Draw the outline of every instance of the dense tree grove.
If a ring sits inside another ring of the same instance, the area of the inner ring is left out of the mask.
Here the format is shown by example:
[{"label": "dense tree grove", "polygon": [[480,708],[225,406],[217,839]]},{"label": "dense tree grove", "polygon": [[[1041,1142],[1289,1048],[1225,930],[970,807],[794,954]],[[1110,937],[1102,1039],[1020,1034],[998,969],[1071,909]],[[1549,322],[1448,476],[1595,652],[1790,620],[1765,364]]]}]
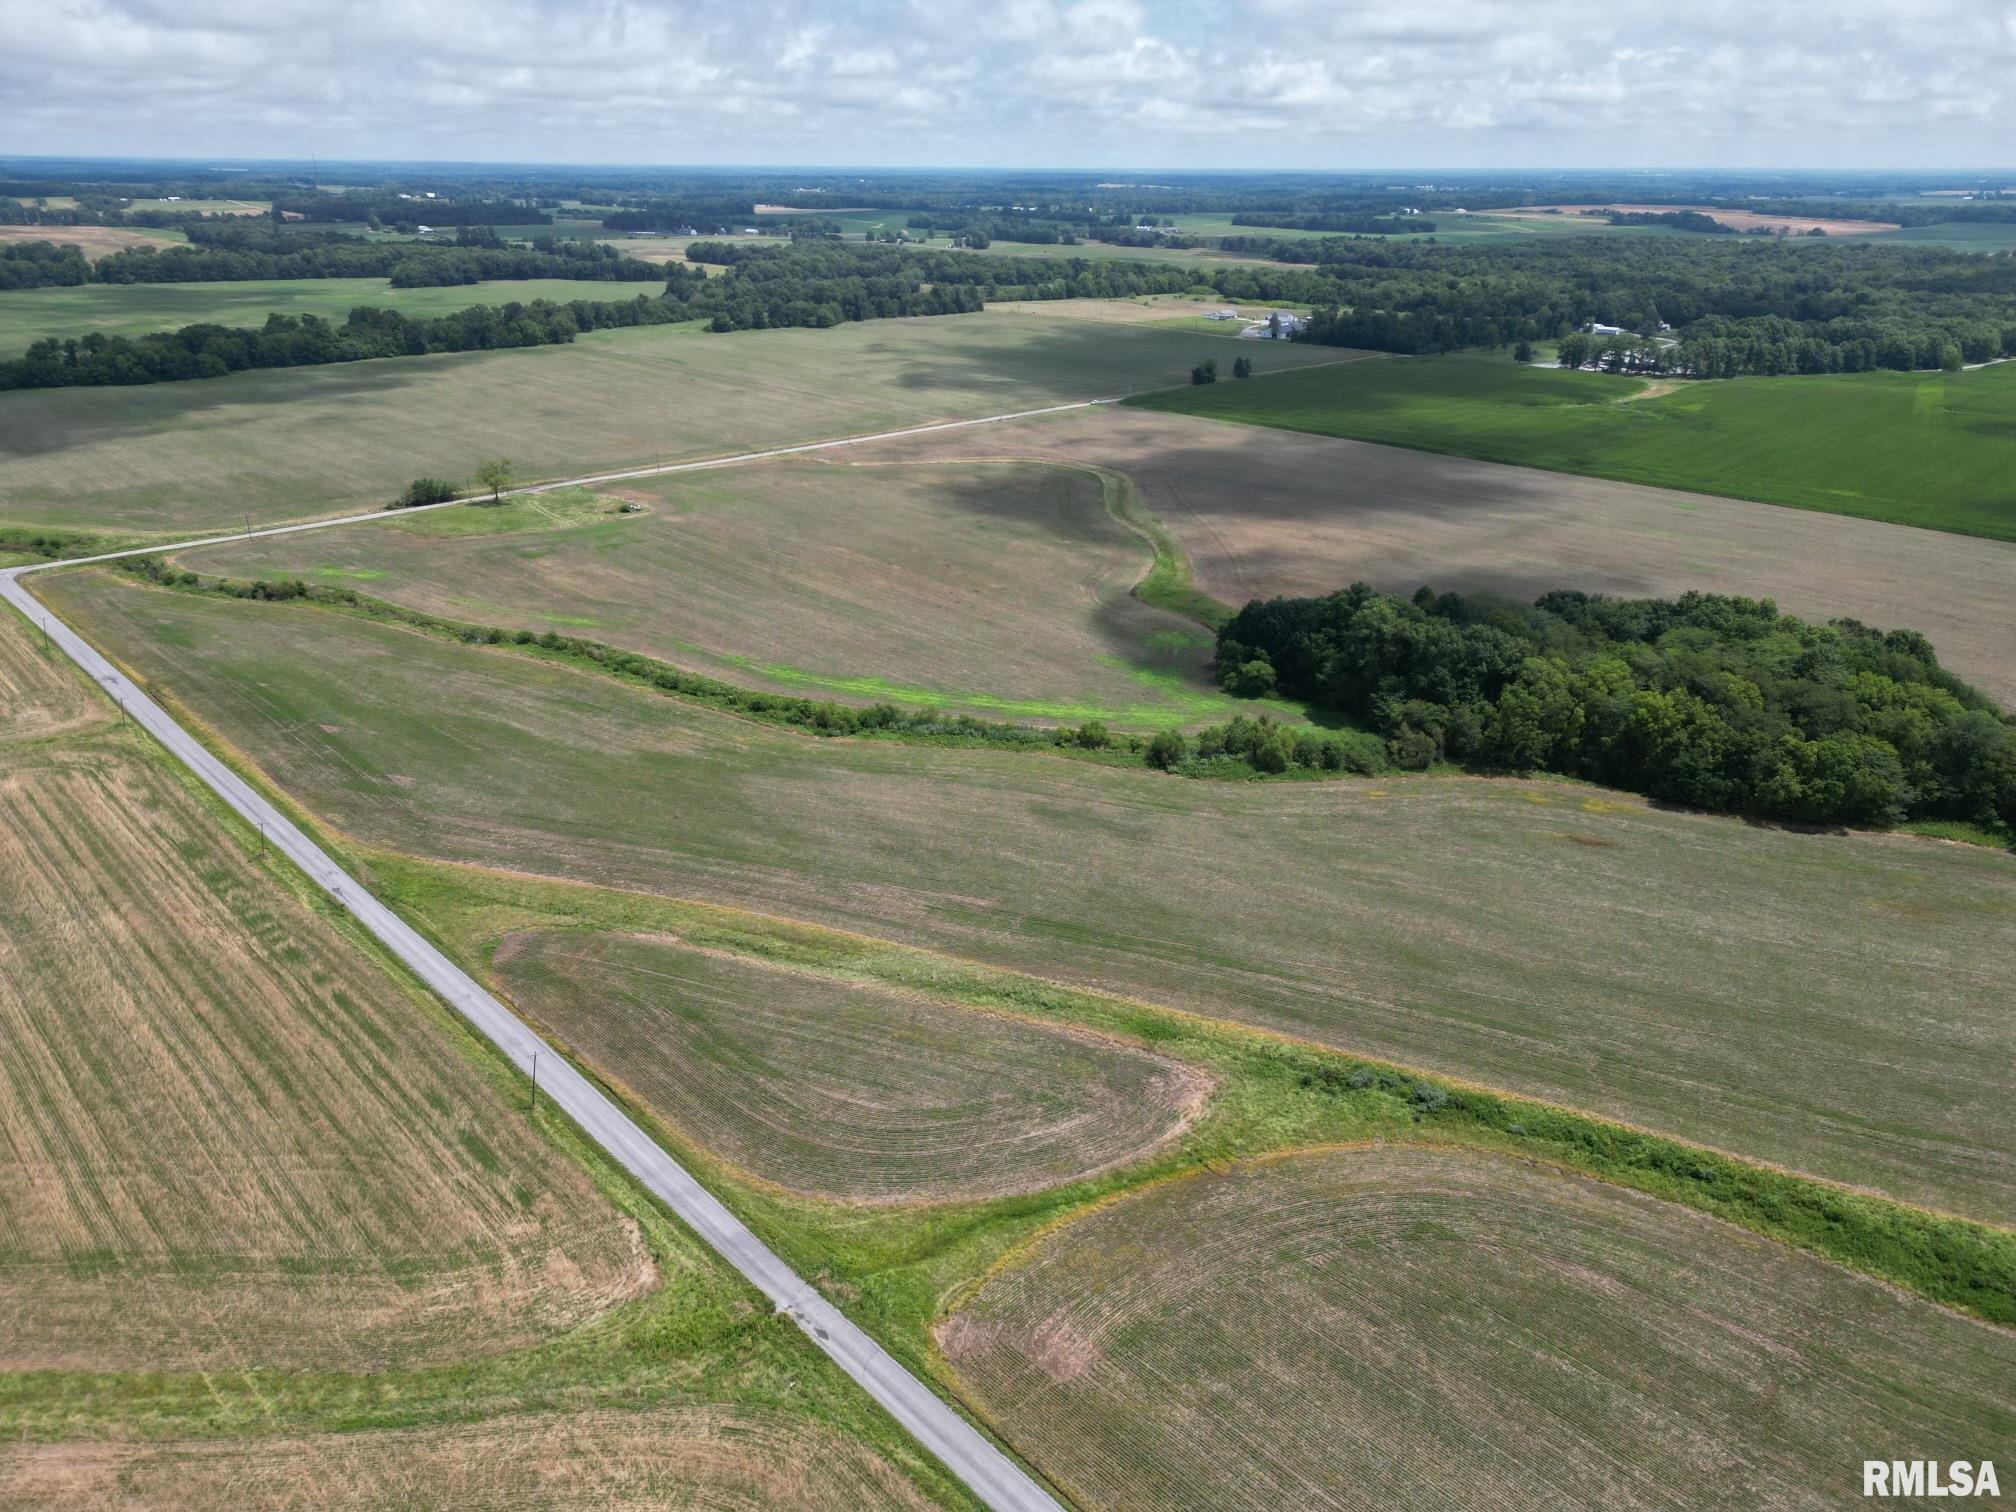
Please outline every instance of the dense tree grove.
[{"label": "dense tree grove", "polygon": [[1615,226],[1660,226],[1701,234],[1736,234],[1735,228],[1704,213],[1689,209],[1657,212],[1645,211],[1609,211],[1602,218],[1609,224]]},{"label": "dense tree grove", "polygon": [[[1419,769],[1445,757],[1490,768],[1568,773],[1689,806],[1796,822],[1873,825],[1931,816],[2016,831],[2016,728],[1986,697],[1941,668],[1926,638],[1912,631],[1880,632],[1849,619],[1816,626],[1780,613],[1770,601],[1691,593],[1675,600],[1621,600],[1566,590],[1529,605],[1422,590],[1411,599],[1379,594],[1361,584],[1325,597],[1252,602],[1222,628],[1217,645],[1226,688],[1247,696],[1276,691],[1335,707],[1382,734],[1394,763]],[[1269,752],[1269,762],[1294,761],[1293,749]]]},{"label": "dense tree grove", "polygon": [[[1561,338],[1596,322],[1621,327],[1641,340],[1629,365],[1699,377],[1925,369],[2016,355],[2016,258],[1912,247],[1731,237],[1625,239],[1564,237],[1458,246],[1340,242],[1318,270],[1333,286],[1302,340],[1399,352],[1430,352]],[[1615,349],[1600,343],[1581,354],[1600,362]],[[1671,345],[1659,345],[1661,322],[1672,325]]]},{"label": "dense tree grove", "polygon": [[793,243],[692,243],[686,250],[690,260],[729,267],[728,277],[691,282],[676,291],[692,316],[707,316],[716,331],[782,326],[825,326],[877,318],[974,312],[982,308],[981,290],[949,280],[932,280],[925,266],[896,248],[813,240]]},{"label": "dense tree grove", "polygon": [[46,287],[78,286],[94,281],[92,267],[75,245],[59,246],[49,241],[28,242],[0,243],[0,291]]},{"label": "dense tree grove", "polygon": [[1195,268],[1113,259],[1063,258],[1030,259],[953,250],[826,242],[788,244],[744,241],[695,243],[685,249],[688,259],[746,270],[766,263],[775,270],[771,276],[801,276],[789,270],[816,270],[819,277],[855,276],[920,280],[937,288],[972,289],[986,300],[1038,300],[1076,298],[1126,298],[1150,294],[1208,291],[1231,301],[1305,303],[1336,292],[1336,285],[1309,270],[1228,264]]}]

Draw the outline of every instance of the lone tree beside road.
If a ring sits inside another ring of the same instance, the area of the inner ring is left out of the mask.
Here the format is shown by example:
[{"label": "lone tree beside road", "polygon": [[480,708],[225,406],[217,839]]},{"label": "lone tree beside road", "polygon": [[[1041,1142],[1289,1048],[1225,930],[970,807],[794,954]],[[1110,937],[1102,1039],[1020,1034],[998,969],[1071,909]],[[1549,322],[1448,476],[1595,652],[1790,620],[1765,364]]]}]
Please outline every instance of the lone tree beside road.
[{"label": "lone tree beside road", "polygon": [[480,463],[473,474],[476,487],[490,490],[493,503],[499,503],[503,492],[512,485],[514,478],[513,464],[507,459],[497,458]]}]

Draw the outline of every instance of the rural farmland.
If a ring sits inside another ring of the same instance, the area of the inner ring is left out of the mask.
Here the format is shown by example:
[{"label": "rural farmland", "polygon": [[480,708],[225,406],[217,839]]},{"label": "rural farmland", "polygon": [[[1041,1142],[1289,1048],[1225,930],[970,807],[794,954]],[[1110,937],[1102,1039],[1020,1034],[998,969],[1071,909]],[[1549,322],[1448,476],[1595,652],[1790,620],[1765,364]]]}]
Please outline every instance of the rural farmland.
[{"label": "rural farmland", "polygon": [[1208,1081],[1180,1065],[1094,1041],[691,950],[664,938],[548,933],[510,936],[499,945],[492,964],[515,1001],[613,1084],[705,1148],[764,1183],[845,1201],[918,1202],[990,1196],[1061,1182],[1139,1158],[1182,1126],[1208,1091]]},{"label": "rural farmland", "polygon": [[[324,918],[262,877],[244,837],[231,835],[88,693],[97,720],[82,722],[69,669],[29,683],[20,673],[47,667],[12,613],[1,627],[10,707],[62,682],[46,722],[10,721],[0,790],[0,854],[8,969],[0,978],[9,1149],[0,1209],[8,1218],[0,1285],[7,1368],[115,1369],[376,1364],[483,1355],[572,1326],[652,1287],[656,1270],[635,1228],[517,1118],[447,1030]],[[92,1001],[90,1018],[55,1014],[26,984],[55,981],[62,1001]]]},{"label": "rural farmland", "polygon": [[493,1418],[478,1424],[422,1429],[332,1432],[315,1436],[214,1442],[11,1445],[0,1449],[0,1500],[51,1506],[83,1506],[123,1499],[187,1506],[245,1503],[367,1508],[443,1497],[466,1505],[532,1498],[543,1505],[647,1506],[672,1504],[814,1510],[844,1505],[911,1510],[941,1505],[856,1439],[808,1416],[771,1410],[696,1406],[663,1410],[609,1410]]},{"label": "rural farmland", "polygon": [[[9,1161],[0,1175],[0,1305],[8,1379],[41,1383],[0,1402],[15,1435],[0,1453],[0,1498],[101,1505],[114,1487],[188,1505],[246,1493],[325,1501],[334,1476],[348,1505],[381,1505],[424,1480],[492,1494],[496,1443],[544,1444],[561,1457],[538,1474],[553,1498],[678,1496],[811,1506],[834,1494],[894,1505],[965,1504],[797,1334],[759,1321],[744,1284],[581,1153],[572,1132],[524,1116],[516,1088],[445,1013],[364,946],[361,932],[277,871],[257,835],[236,831],[7,610],[0,624],[0,920],[0,1025]],[[675,1469],[643,1462],[643,1442],[685,1446]],[[761,1471],[725,1446],[740,1439],[767,1445]],[[498,1426],[470,1427],[472,1407]],[[53,1000],[28,986],[61,983]]]},{"label": "rural farmland", "polygon": [[[380,506],[419,474],[464,478],[479,459],[506,453],[527,480],[625,468],[1119,395],[1178,382],[1200,356],[1197,338],[1155,329],[1078,328],[987,314],[854,324],[827,332],[786,329],[743,334],[728,342],[693,325],[595,332],[571,345],[346,364],[105,391],[76,389],[0,394],[0,463],[8,477],[0,523],[130,533],[177,534]],[[1298,349],[1286,362],[1334,362],[1338,353]]]},{"label": "rural farmland", "polygon": [[1571,1505],[1803,1504],[1849,1497],[1861,1458],[1891,1444],[1945,1457],[2016,1435],[2004,1386],[2016,1362],[2010,1337],[1923,1309],[1729,1227],[1584,1180],[1486,1156],[1362,1147],[1231,1168],[1159,1186],[1067,1226],[990,1280],[939,1329],[946,1355],[1005,1433],[1033,1447],[1077,1500],[1094,1505],[1273,1507],[1372,1498],[1397,1504],[1549,1508]]},{"label": "rural farmland", "polygon": [[1402,448],[1147,411],[1131,406],[1017,422],[974,435],[892,441],[866,450],[863,458],[927,461],[941,455],[1036,458],[1103,468],[1124,477],[1187,554],[1199,588],[1234,607],[1260,597],[1324,594],[1359,580],[1402,595],[1421,587],[1494,593],[1523,602],[1563,586],[1636,598],[1699,591],[1771,597],[1785,610],[1819,622],[1845,615],[1885,628],[1909,627],[1928,635],[1945,665],[2011,706],[2016,704],[2016,616],[2007,587],[2016,577],[2016,544],[1672,490],[1565,475]]},{"label": "rural farmland", "polygon": [[[497,509],[459,510],[345,530],[254,540],[177,555],[188,567],[239,578],[308,578],[460,621],[584,634],[741,683],[783,691],[939,707],[989,715],[1155,726],[1227,715],[1243,705],[1215,690],[1206,674],[1211,639],[1199,626],[1130,595],[1152,560],[1151,548],[1120,510],[1115,481],[1087,468],[1034,463],[871,465],[822,457],[625,482],[599,494],[534,496]],[[957,455],[964,432],[946,432],[946,450]],[[975,434],[966,446],[990,447],[994,438]]]},{"label": "rural farmland", "polygon": [[1951,374],[1871,373],[1821,376],[1792,383],[1742,379],[1644,392],[1642,380],[1595,373],[1521,368],[1503,356],[1420,359],[1376,366],[1336,366],[1253,385],[1227,385],[1143,396],[1139,403],[1166,411],[1376,442],[1567,473],[1583,474],[2007,540],[2016,539],[2016,438],[2007,418],[2016,387],[2016,363]]},{"label": "rural farmland", "polygon": [[1441,18],[1157,3],[895,13],[833,6],[261,11],[210,5],[23,10],[8,102],[30,148],[0,171],[0,1507],[649,1508],[1125,1512],[1810,1508],[2008,1494],[2016,1455],[2016,176],[1987,159],[2016,64],[1979,0],[1818,28],[1770,11],[1483,7]]},{"label": "rural farmland", "polygon": [[[1894,838],[1805,835],[1673,811],[1571,784],[1441,777],[1287,786],[1191,782],[1050,756],[818,739],[751,723],[527,656],[466,647],[330,611],[165,593],[92,572],[49,580],[49,601],[338,831],[390,850],[720,901],[884,937],[1297,1034],[1566,1102],[1914,1201],[2003,1222],[2016,1210],[2016,1150],[1994,1117],[2016,915],[2016,876],[1995,852]],[[965,842],[947,854],[930,837],[955,830]]]},{"label": "rural farmland", "polygon": [[15,356],[38,338],[77,338],[94,332],[131,337],[206,322],[235,326],[261,327],[270,314],[312,315],[340,323],[358,305],[394,309],[411,318],[435,317],[477,306],[535,301],[604,300],[635,291],[628,286],[572,279],[513,279],[447,287],[397,288],[380,278],[320,278],[200,284],[109,284],[0,292],[0,357]]}]

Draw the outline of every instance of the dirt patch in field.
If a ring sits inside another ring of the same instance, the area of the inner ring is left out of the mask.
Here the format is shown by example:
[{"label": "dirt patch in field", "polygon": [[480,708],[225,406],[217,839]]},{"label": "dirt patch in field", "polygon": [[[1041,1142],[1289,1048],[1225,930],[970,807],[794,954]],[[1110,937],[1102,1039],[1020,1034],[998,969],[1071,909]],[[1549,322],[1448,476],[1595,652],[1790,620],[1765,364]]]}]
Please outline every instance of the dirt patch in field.
[{"label": "dirt patch in field", "polygon": [[1883,628],[1912,628],[1929,635],[1944,665],[2016,709],[2016,544],[1704,495],[1123,407],[1025,421],[863,448],[869,456],[996,455],[1091,463],[1123,472],[1190,554],[1200,587],[1234,606],[1271,595],[1323,594],[1361,579],[1382,590],[1410,593],[1417,587],[1493,592],[1525,600],[1564,586],[1636,597],[1696,590],[1771,597],[1786,611],[1812,619],[1851,616]]},{"label": "dirt patch in field", "polygon": [[1636,390],[1620,397],[1616,402],[1627,403],[1659,398],[1676,391],[1679,386],[1677,382],[1670,380],[1655,379],[1646,381]]},{"label": "dirt patch in field", "polygon": [[12,1445],[0,1449],[0,1503],[55,1508],[242,1506],[285,1508],[421,1506],[670,1506],[733,1509],[868,1507],[924,1508],[932,1505],[901,1472],[870,1448],[806,1415],[752,1408],[698,1406],[672,1409],[513,1416],[457,1427],[327,1434],[284,1439],[137,1444],[79,1443]]}]

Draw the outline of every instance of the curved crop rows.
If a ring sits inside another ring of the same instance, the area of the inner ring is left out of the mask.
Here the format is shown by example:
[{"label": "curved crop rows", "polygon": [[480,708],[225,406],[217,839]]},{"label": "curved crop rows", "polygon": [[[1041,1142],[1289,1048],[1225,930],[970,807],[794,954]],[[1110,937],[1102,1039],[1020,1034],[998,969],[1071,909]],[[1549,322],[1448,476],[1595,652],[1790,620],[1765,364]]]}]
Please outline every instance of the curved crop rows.
[{"label": "curved crop rows", "polygon": [[1021,1265],[995,1277],[939,1330],[945,1353],[998,1427],[1088,1504],[1139,1507],[1413,1506],[1514,1508],[1833,1504],[1857,1494],[1863,1458],[2008,1458],[2016,1446],[2016,1340],[1711,1220],[1615,1189],[1494,1158],[1415,1148],[1355,1148],[1256,1164],[1163,1185],[1066,1228]]},{"label": "curved crop rows", "polygon": [[830,981],[686,949],[668,938],[543,932],[509,938],[495,960],[511,995],[607,1079],[717,1155],[758,1177],[806,1194],[860,1201],[951,1200],[1045,1187],[1135,1158],[1179,1129],[1207,1089],[1202,1077],[1159,1057],[903,996],[881,988]]}]

